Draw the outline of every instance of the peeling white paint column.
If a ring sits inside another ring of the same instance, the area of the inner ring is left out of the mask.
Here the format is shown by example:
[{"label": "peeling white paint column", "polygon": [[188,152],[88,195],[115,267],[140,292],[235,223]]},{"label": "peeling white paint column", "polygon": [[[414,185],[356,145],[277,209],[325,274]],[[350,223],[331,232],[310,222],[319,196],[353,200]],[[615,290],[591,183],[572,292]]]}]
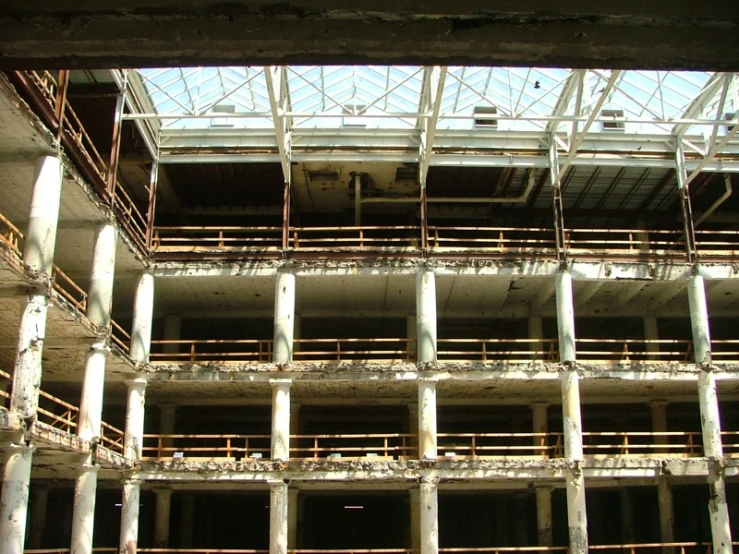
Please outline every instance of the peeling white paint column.
[{"label": "peeling white paint column", "polygon": [[[62,165],[59,157],[48,156],[37,159],[28,225],[23,256],[23,260],[32,271],[51,277],[52,272],[62,185]],[[11,410],[27,420],[35,419],[42,371],[42,354],[46,323],[48,303],[45,290],[34,290],[29,292],[27,301],[22,312],[18,335],[18,344],[15,362],[11,403]]]},{"label": "peeling white paint column", "polygon": [[436,381],[424,379],[418,379],[418,405],[419,459],[430,459],[432,460],[437,458],[437,412]]},{"label": "peeling white paint column", "polygon": [[435,273],[431,270],[423,268],[418,271],[416,278],[416,317],[417,361],[423,363],[432,363],[437,361],[437,325]]},{"label": "peeling white paint column", "polygon": [[293,358],[296,288],[296,278],[293,273],[281,271],[277,273],[275,289],[274,337],[273,355],[275,363],[280,364],[291,363]]},{"label": "peeling white paint column", "polygon": [[269,550],[270,554],[287,554],[288,546],[288,484],[280,480],[270,482],[270,533]]},{"label": "peeling white paint column", "polygon": [[[93,249],[93,257],[88,295],[87,316],[94,325],[107,330],[110,324],[110,312],[114,281],[117,232],[113,224],[107,223],[100,226],[96,231]],[[79,414],[78,437],[88,441],[99,439],[101,432],[106,361],[108,347],[104,339],[92,344],[86,358]],[[91,453],[82,459],[75,485],[70,554],[92,554],[94,521],[98,471]]]},{"label": "peeling white paint column", "polygon": [[701,416],[704,456],[708,458],[709,512],[713,542],[713,550],[715,554],[732,553],[730,524],[728,506],[726,497],[723,452],[721,437],[720,416],[715,377],[710,368],[700,371],[698,382],[699,403]]},{"label": "peeling white paint column", "polygon": [[145,363],[149,360],[151,340],[154,302],[154,285],[155,285],[153,273],[149,272],[145,272],[140,275],[137,285],[135,295],[131,336],[130,356],[134,362],[141,363]]},{"label": "peeling white paint column", "polygon": [[273,391],[272,398],[272,416],[271,439],[271,457],[273,461],[285,461],[289,460],[290,450],[290,390],[292,385],[292,381],[288,379],[273,379],[269,381]]},{"label": "peeling white paint column", "polygon": [[138,522],[140,499],[140,492],[141,480],[130,478],[123,481],[123,489],[121,513],[121,521],[119,545],[119,554],[136,554],[137,550],[138,532],[139,522]]},{"label": "peeling white paint column", "polygon": [[565,455],[571,466],[565,471],[570,554],[588,554],[588,545],[585,489],[584,475],[582,471],[583,449],[579,385],[579,376],[571,366],[576,360],[574,307],[571,275],[566,271],[561,271],[557,274],[555,284],[560,361],[564,369],[560,373],[562,400]]},{"label": "peeling white paint column", "polygon": [[169,544],[170,521],[171,503],[172,490],[168,488],[159,488],[154,489],[155,499],[154,545],[155,548],[168,548]]},{"label": "peeling white paint column", "polygon": [[438,481],[434,479],[422,478],[419,486],[420,490],[419,500],[420,504],[420,554],[438,554],[439,550],[438,502]]},{"label": "peeling white paint column", "polygon": [[711,363],[711,343],[708,310],[703,276],[697,275],[690,276],[688,287],[688,295],[695,361],[698,364]]},{"label": "peeling white paint column", "polygon": [[29,496],[29,484],[34,447],[21,444],[23,439],[19,436],[17,441],[13,441],[6,449],[5,463],[3,471],[3,484],[0,496],[0,553],[5,554],[22,554],[24,550],[25,535]]}]

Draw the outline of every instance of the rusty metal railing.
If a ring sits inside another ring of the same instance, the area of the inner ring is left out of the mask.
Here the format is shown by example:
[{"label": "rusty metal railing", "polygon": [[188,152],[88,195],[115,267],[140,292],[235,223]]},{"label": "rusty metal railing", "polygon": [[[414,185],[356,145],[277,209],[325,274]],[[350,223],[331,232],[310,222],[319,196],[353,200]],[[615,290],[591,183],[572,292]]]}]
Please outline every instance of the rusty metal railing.
[{"label": "rusty metal railing", "polygon": [[393,363],[414,361],[412,354],[415,343],[414,339],[400,338],[327,338],[325,339],[298,339],[294,341],[295,347],[293,358],[295,362],[376,362]]},{"label": "rusty metal railing", "polygon": [[385,433],[383,434],[307,434],[291,435],[290,457],[296,459],[331,459],[335,460],[360,458],[377,460],[410,459],[418,458],[418,449],[412,444],[417,438],[414,434]]},{"label": "rusty metal railing", "polygon": [[151,340],[151,346],[150,361],[155,362],[170,362],[174,363],[201,362],[243,362],[266,363],[272,361],[273,340],[245,339],[213,339],[189,340]]},{"label": "rusty metal railing", "polygon": [[580,258],[620,259],[624,260],[657,259],[663,260],[667,259],[684,260],[687,254],[682,231],[676,230],[616,229],[566,229],[565,234],[565,244],[568,255]]},{"label": "rusty metal railing", "polygon": [[271,454],[271,435],[245,434],[144,434],[141,460],[186,459],[221,459],[233,460],[237,459],[262,458],[269,459]]},{"label": "rusty metal railing", "polygon": [[437,342],[437,356],[440,361],[514,362],[529,362],[534,360],[551,361],[558,361],[557,339],[530,339],[526,338],[516,339],[455,339],[439,338]]},{"label": "rusty metal railing", "polygon": [[463,227],[429,226],[428,231],[428,244],[432,254],[454,251],[471,251],[493,253],[507,256],[536,254],[542,256],[552,257],[556,256],[555,229],[539,228],[492,227]]}]

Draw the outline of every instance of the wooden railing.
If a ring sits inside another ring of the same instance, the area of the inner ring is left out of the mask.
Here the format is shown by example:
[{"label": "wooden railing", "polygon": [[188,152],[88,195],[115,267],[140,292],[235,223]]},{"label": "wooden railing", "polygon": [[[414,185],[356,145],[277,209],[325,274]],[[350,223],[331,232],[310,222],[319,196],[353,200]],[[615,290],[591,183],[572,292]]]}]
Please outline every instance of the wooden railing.
[{"label": "wooden railing", "polygon": [[544,255],[552,257],[556,255],[555,229],[539,228],[481,227],[458,227],[428,226],[428,240],[429,248],[434,252],[459,251],[472,251],[496,253],[508,255],[535,254]]},{"label": "wooden railing", "polygon": [[345,361],[398,362],[410,362],[416,360],[412,355],[413,347],[415,343],[414,339],[398,338],[343,338],[339,339],[298,339],[294,341],[295,346],[293,357],[295,362],[338,362]]},{"label": "wooden railing", "polygon": [[344,226],[340,227],[290,227],[289,232],[289,247],[297,251],[344,251],[348,250],[367,251],[395,251],[421,248],[421,228],[417,226]]},{"label": "wooden railing", "polygon": [[201,251],[236,252],[256,252],[268,250],[280,251],[282,244],[282,228],[278,226],[264,227],[209,227],[201,226],[167,227],[158,226],[153,228],[152,251],[157,252],[197,252]]},{"label": "wooden railing", "polygon": [[131,337],[129,333],[118,324],[115,320],[111,319],[111,341],[115,344],[122,350],[126,353],[128,353],[130,349]]},{"label": "wooden railing", "polygon": [[155,362],[211,362],[215,361],[248,362],[266,363],[272,361],[273,340],[241,339],[205,339],[201,340],[161,340],[151,341],[150,361]]},{"label": "wooden railing", "polygon": [[563,437],[561,433],[437,433],[437,441],[439,456],[448,457],[559,457],[564,456]]},{"label": "wooden railing", "polygon": [[702,442],[702,435],[698,432],[628,432],[583,432],[583,452],[586,457],[619,457],[624,456],[647,457],[699,457],[703,455]]},{"label": "wooden railing", "polygon": [[152,460],[176,458],[191,459],[214,459],[223,458],[227,459],[270,458],[271,452],[271,435],[211,434],[145,434],[143,438],[142,453],[142,460]]},{"label": "wooden railing", "polygon": [[693,356],[692,341],[677,339],[673,340],[667,339],[654,340],[636,339],[604,339],[578,338],[576,344],[578,361],[591,362],[637,362],[641,363],[658,362],[691,362]]},{"label": "wooden railing", "polygon": [[81,288],[55,264],[51,276],[53,288],[75,307],[80,311],[84,313],[86,309],[87,301],[87,293]]},{"label": "wooden railing", "polygon": [[291,458],[298,459],[340,459],[344,458],[393,459],[410,459],[417,458],[417,448],[411,445],[416,435],[408,434],[317,434],[311,435],[301,434],[299,435],[291,435],[291,443],[290,448]]},{"label": "wooden railing", "polygon": [[23,233],[11,222],[0,213],[0,240],[6,244],[17,254],[21,257],[20,242],[23,238]]},{"label": "wooden railing", "polygon": [[553,339],[461,339],[453,339],[439,338],[437,342],[437,356],[440,361],[468,361],[491,362],[495,361],[516,362],[529,362],[533,360],[552,361],[557,361],[558,354],[557,345],[557,340]]},{"label": "wooden railing", "polygon": [[76,433],[79,419],[79,408],[41,390],[39,393],[39,405],[37,411],[37,416],[38,420],[69,433]]},{"label": "wooden railing", "polygon": [[570,255],[582,258],[611,258],[629,260],[648,258],[673,259],[682,260],[686,258],[686,249],[682,231],[672,230],[608,229],[566,229],[565,234],[565,243],[567,251]]},{"label": "wooden railing", "polygon": [[123,455],[124,451],[124,431],[113,426],[105,422],[101,422],[100,445],[116,453]]},{"label": "wooden railing", "polygon": [[10,407],[10,402],[11,396],[10,392],[12,385],[13,380],[10,374],[0,370],[0,407],[8,411]]}]

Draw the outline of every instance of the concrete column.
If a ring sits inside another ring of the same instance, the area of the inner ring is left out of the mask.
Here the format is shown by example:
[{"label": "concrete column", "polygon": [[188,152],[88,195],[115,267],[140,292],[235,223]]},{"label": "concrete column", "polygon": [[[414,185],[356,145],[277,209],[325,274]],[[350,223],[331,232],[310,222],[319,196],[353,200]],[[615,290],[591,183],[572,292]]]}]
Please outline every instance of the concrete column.
[{"label": "concrete column", "polygon": [[421,515],[420,492],[419,488],[411,488],[409,492],[410,494],[410,541],[411,549],[414,554],[420,554],[421,542],[421,524],[420,519]]},{"label": "concrete column", "polygon": [[302,318],[300,314],[294,313],[293,334],[293,353],[300,351],[300,344],[299,342],[302,337]]},{"label": "concrete column", "polygon": [[439,549],[438,508],[438,485],[436,481],[431,479],[423,478],[420,484],[420,554],[438,554]]},{"label": "concrete column", "polygon": [[105,223],[96,229],[93,248],[93,254],[86,312],[88,319],[95,325],[107,329],[110,324],[110,315],[114,282],[117,236],[116,228],[110,223]]},{"label": "concrete column", "polygon": [[418,380],[418,407],[419,459],[437,459],[437,413],[436,390],[436,382],[427,380]]},{"label": "concrete column", "polygon": [[654,342],[659,340],[659,335],[657,319],[655,315],[645,315],[643,318],[643,326],[645,341],[646,341],[645,348],[647,354],[647,359],[652,360],[659,359],[659,354],[660,348],[658,343]]},{"label": "concrete column", "polygon": [[408,413],[409,417],[408,424],[408,431],[411,436],[410,437],[408,443],[409,446],[416,458],[420,458],[419,443],[419,412],[417,403],[408,403]]},{"label": "concrete column", "polygon": [[533,445],[538,448],[533,451],[535,455],[548,457],[549,453],[547,448],[548,442],[548,416],[547,412],[549,404],[543,403],[535,403],[531,405],[533,425],[532,432],[538,435],[533,438]]},{"label": "concrete column", "polygon": [[621,539],[623,544],[630,544],[634,543],[634,529],[633,508],[632,501],[629,489],[625,487],[619,488],[621,524]]},{"label": "concrete column", "polygon": [[270,482],[270,539],[269,546],[270,554],[287,554],[288,544],[288,485],[282,481]]},{"label": "concrete column", "polygon": [[[160,414],[159,431],[161,435],[170,435],[174,434],[177,409],[177,406],[173,404],[164,404],[159,406]],[[170,438],[162,438],[162,446],[169,448],[173,446],[174,441]],[[165,455],[171,456],[173,454],[168,450]]]},{"label": "concrete column", "polygon": [[75,484],[73,514],[71,537],[70,554],[92,554],[97,482],[99,467],[94,464],[91,456],[86,456],[85,461],[79,470]]},{"label": "concrete column", "polygon": [[154,548],[169,548],[170,516],[172,490],[168,488],[159,488],[154,490],[155,496],[155,513],[154,536]]},{"label": "concrete column", "polygon": [[437,358],[437,327],[435,273],[429,269],[420,269],[417,274],[416,283],[416,297],[417,349],[418,361],[423,363],[436,362]]},{"label": "concrete column", "polygon": [[288,549],[298,549],[298,525],[299,493],[298,489],[292,488],[288,488],[288,501],[287,546]]},{"label": "concrete column", "polygon": [[[181,329],[182,319],[180,315],[176,314],[168,314],[164,316],[163,335],[163,340],[181,340]],[[163,347],[163,352],[169,354],[178,353],[180,349],[179,344],[165,344]]]},{"label": "concrete column", "polygon": [[29,493],[29,487],[32,458],[34,447],[11,443],[6,449],[5,464],[3,470],[3,479],[2,490],[0,494],[0,553],[5,554],[22,554],[24,550]]},{"label": "concrete column", "polygon": [[290,424],[289,424],[291,436],[300,434],[300,416],[301,404],[291,401],[290,406]]},{"label": "concrete column", "polygon": [[704,450],[704,455],[708,459],[708,482],[710,491],[709,502],[709,512],[713,542],[713,552],[717,554],[732,553],[729,513],[726,497],[721,436],[720,417],[715,377],[712,371],[703,370],[699,375],[698,388]]},{"label": "concrete column", "polygon": [[511,504],[513,519],[511,527],[514,545],[519,546],[528,546],[527,520],[526,499],[529,493],[516,493],[511,496]]},{"label": "concrete column", "polygon": [[535,487],[536,495],[537,527],[538,545],[544,547],[553,545],[552,510],[552,487]]},{"label": "concrete column", "polygon": [[556,276],[555,280],[556,302],[559,346],[560,362],[574,362],[576,358],[574,309],[572,279],[571,275],[565,271],[561,271]]},{"label": "concrete column", "polygon": [[272,411],[271,456],[272,460],[286,461],[289,460],[290,430],[290,389],[292,384],[292,380],[282,379],[277,380],[269,380],[273,390],[272,401]]},{"label": "concrete column", "polygon": [[702,276],[696,275],[690,277],[688,288],[688,296],[692,331],[695,362],[699,364],[711,362],[711,344],[707,302],[706,298],[704,280]]},{"label": "concrete column", "polygon": [[193,548],[193,534],[195,522],[195,500],[193,494],[187,494],[182,497],[180,525],[180,544],[181,548]]},{"label": "concrete column", "polygon": [[138,377],[132,380],[126,381],[128,387],[127,410],[126,415],[124,445],[124,456],[131,460],[136,461],[141,457],[141,451],[143,438],[145,406],[145,391],[147,382],[145,378]]},{"label": "concrete column", "polygon": [[[651,412],[652,432],[656,434],[653,439],[654,444],[659,445],[669,444],[668,436],[662,434],[668,432],[667,415],[666,409],[668,402],[664,401],[652,401],[650,404]],[[657,452],[669,452],[669,450],[661,449]]]},{"label": "concrete column", "polygon": [[14,368],[13,382],[10,409],[26,420],[32,420],[36,418],[42,370],[42,356],[48,305],[47,299],[44,295],[31,292],[23,309],[18,334],[18,344]]},{"label": "concrete column", "polygon": [[154,298],[154,278],[153,273],[142,273],[139,279],[137,285],[135,296],[131,337],[130,356],[134,362],[141,363],[148,362],[150,352]]},{"label": "concrete column", "polygon": [[[661,476],[658,481],[658,503],[660,527],[660,532],[661,542],[666,543],[670,543],[674,542],[674,515],[673,500],[671,486],[666,476]],[[669,554],[673,549],[665,549],[664,554]]]},{"label": "concrete column", "polygon": [[141,481],[134,479],[126,479],[123,483],[123,488],[119,548],[119,554],[136,554],[138,539],[140,492]]},{"label": "concrete column", "polygon": [[571,554],[587,554],[588,550],[585,485],[581,464],[583,456],[581,414],[580,409],[579,378],[577,372],[569,370],[560,372],[560,376],[562,387],[563,419],[565,456],[572,463],[565,471],[565,480],[568,512],[569,544]]},{"label": "concrete column", "polygon": [[544,351],[543,334],[543,321],[541,316],[532,314],[528,318],[528,335],[530,340],[529,347],[532,353],[532,360],[541,360],[545,358],[543,355]]},{"label": "concrete column", "polygon": [[105,342],[96,342],[91,346],[86,358],[79,413],[78,436],[85,440],[91,441],[99,437],[101,433],[104,387],[105,378],[106,358],[109,349]]},{"label": "concrete column", "polygon": [[53,156],[45,156],[37,159],[35,171],[28,226],[23,257],[24,262],[33,270],[50,276],[52,272],[62,185],[62,164],[60,158]]},{"label": "concrete column", "polygon": [[418,359],[417,342],[417,325],[415,314],[407,316],[406,321],[406,337],[408,340],[408,361],[415,361]]},{"label": "concrete column", "polygon": [[286,272],[278,272],[276,281],[275,294],[274,337],[273,355],[275,363],[281,364],[293,362],[294,325],[296,290],[296,278],[294,274]]},{"label": "concrete column", "polygon": [[42,547],[47,517],[48,497],[49,490],[47,487],[34,485],[31,489],[31,513],[29,529],[28,546],[31,549],[39,549]]}]

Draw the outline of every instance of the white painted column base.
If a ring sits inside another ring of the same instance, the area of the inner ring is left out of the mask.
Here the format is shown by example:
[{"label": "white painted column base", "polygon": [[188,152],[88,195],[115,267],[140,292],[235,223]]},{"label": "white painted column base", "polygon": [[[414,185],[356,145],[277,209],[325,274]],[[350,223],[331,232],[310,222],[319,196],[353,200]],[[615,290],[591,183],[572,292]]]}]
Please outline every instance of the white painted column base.
[{"label": "white painted column base", "polygon": [[97,481],[99,467],[91,463],[89,455],[79,470],[75,485],[72,530],[70,549],[70,554],[92,554]]},{"label": "white painted column base", "polygon": [[25,538],[29,495],[29,488],[32,459],[34,447],[11,444],[7,449],[3,476],[2,491],[0,495],[0,553],[5,554],[23,554]]},{"label": "white painted column base", "polygon": [[436,480],[422,478],[420,485],[420,554],[438,554],[439,550],[438,504],[438,484]]},{"label": "white painted column base", "polygon": [[287,554],[288,546],[288,485],[282,481],[270,482],[270,535],[269,550],[270,554]]}]

